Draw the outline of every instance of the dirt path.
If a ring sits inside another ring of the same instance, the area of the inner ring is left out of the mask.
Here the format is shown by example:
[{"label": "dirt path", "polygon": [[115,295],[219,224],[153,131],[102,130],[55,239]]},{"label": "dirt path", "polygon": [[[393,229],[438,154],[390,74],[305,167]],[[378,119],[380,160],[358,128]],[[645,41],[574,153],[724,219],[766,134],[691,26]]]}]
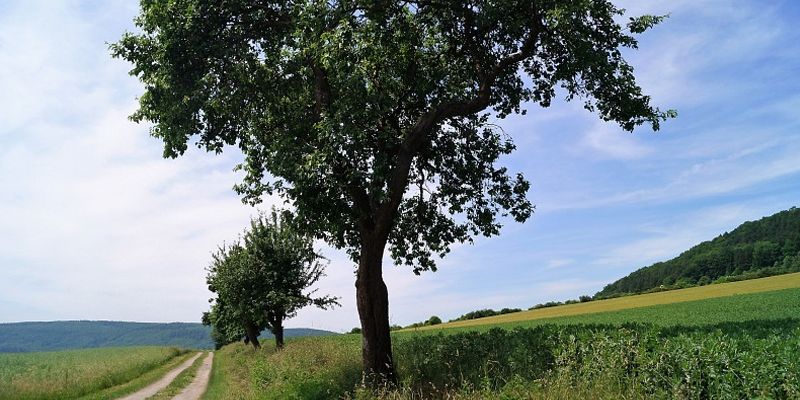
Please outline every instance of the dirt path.
[{"label": "dirt path", "polygon": [[154,395],[161,390],[167,387],[175,378],[180,373],[191,366],[192,363],[203,353],[199,352],[166,374],[159,380],[145,387],[134,393],[117,400],[144,400]]},{"label": "dirt path", "polygon": [[205,391],[208,384],[213,361],[214,353],[210,352],[204,359],[202,364],[197,371],[197,373],[193,381],[176,396],[172,400],[199,400]]}]

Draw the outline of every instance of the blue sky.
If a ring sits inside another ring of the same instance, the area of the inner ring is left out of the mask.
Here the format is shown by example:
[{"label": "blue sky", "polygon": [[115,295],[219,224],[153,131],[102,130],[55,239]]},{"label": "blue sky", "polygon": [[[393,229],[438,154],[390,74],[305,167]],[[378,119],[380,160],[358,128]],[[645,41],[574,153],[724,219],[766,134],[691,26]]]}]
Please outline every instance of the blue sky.
[{"label": "blue sky", "polygon": [[[501,236],[456,247],[437,272],[414,276],[408,268],[387,268],[392,323],[407,324],[437,314],[445,320],[477,308],[528,307],[536,303],[593,294],[602,286],[644,265],[673,257],[699,241],[710,239],[741,224],[799,204],[800,184],[800,32],[793,27],[800,16],[800,7],[793,1],[675,1],[658,2],[618,1],[632,13],[671,13],[669,20],[641,37],[641,50],[628,54],[642,85],[660,107],[678,109],[680,115],[656,134],[642,128],[632,135],[605,123],[575,104],[558,102],[547,110],[530,107],[528,115],[499,122],[519,147],[503,161],[512,171],[522,171],[534,183],[529,196],[538,208],[527,224],[507,224]],[[32,1],[0,0],[0,313],[0,322],[64,319],[101,319],[151,321],[196,321],[208,305],[204,270],[214,246],[237,236],[255,210],[242,204],[230,188],[239,179],[231,170],[240,157],[235,151],[216,156],[194,150],[178,160],[162,160],[160,143],[147,135],[147,127],[127,121],[143,88],[127,74],[129,66],[108,56],[107,45],[129,29],[138,7],[134,1]],[[343,307],[334,311],[305,310],[287,324],[343,331],[357,325],[352,265],[342,253],[324,248],[332,263],[319,289],[342,297]]]}]

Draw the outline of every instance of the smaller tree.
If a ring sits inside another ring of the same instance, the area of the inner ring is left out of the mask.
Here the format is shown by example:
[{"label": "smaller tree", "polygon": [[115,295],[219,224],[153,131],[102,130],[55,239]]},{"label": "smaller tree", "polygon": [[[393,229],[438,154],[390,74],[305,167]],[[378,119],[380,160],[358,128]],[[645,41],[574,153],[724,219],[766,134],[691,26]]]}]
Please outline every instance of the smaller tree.
[{"label": "smaller tree", "polygon": [[246,343],[252,344],[256,349],[260,348],[259,333],[266,327],[262,309],[263,305],[256,302],[260,288],[253,275],[251,258],[245,248],[238,241],[230,245],[220,246],[216,252],[212,254],[212,263],[208,269],[207,282],[210,291],[217,294],[217,299],[211,299],[212,308],[208,318],[213,327],[212,336],[216,335],[215,342],[218,346],[230,343],[244,337]]},{"label": "smaller tree", "polygon": [[425,320],[425,325],[437,325],[442,323],[442,320],[437,316],[431,316],[426,322]]},{"label": "smaller tree", "polygon": [[[213,304],[211,310],[203,313],[202,320],[203,325],[212,326],[211,337],[217,350],[228,344],[235,342],[244,338],[246,344],[250,344],[250,339],[247,335],[244,329],[244,325],[238,321],[232,320],[225,314],[226,311],[223,303],[219,301]],[[257,337],[256,342],[252,345],[258,346]]]},{"label": "smaller tree", "polygon": [[300,233],[290,225],[291,217],[287,212],[281,215],[273,209],[271,215],[263,214],[251,220],[250,228],[243,233],[242,242],[227,247],[223,246],[214,254],[207,278],[209,290],[217,294],[209,320],[225,341],[238,332],[230,325],[242,327],[245,338],[256,348],[260,347],[257,335],[266,328],[275,336],[276,346],[281,349],[284,344],[284,320],[295,316],[301,308],[312,305],[325,309],[337,305],[337,299],[330,296],[315,297],[316,290],[309,290],[324,274],[323,258],[313,250],[313,239]]}]

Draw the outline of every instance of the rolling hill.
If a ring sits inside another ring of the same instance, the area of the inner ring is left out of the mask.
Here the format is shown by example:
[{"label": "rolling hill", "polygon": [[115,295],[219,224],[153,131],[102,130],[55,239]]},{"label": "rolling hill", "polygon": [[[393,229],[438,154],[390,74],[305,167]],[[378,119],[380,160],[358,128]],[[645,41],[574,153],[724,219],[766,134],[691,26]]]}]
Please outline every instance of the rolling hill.
[{"label": "rolling hill", "polygon": [[699,244],[670,260],[656,263],[638,270],[608,285],[594,296],[597,298],[604,298],[633,293],[641,293],[660,288],[672,289],[695,285],[703,285],[728,276],[732,280],[752,278],[800,271],[800,209],[795,207],[758,220],[746,222],[730,232],[725,233],[713,239]]},{"label": "rolling hill", "polygon": [[[210,337],[210,327],[197,323],[149,323],[110,321],[54,321],[50,322],[34,322],[0,323],[0,352],[26,352],[105,347],[150,345],[175,346],[189,348],[214,348],[213,342]],[[286,328],[285,337],[334,335],[334,332],[302,328]],[[263,333],[261,337],[272,337],[267,333]]]}]

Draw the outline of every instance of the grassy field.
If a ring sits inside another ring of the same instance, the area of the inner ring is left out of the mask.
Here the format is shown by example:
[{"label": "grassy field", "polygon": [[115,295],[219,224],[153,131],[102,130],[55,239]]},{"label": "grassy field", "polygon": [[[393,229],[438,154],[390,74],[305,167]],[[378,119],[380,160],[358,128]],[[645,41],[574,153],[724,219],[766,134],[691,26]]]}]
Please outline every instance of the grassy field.
[{"label": "grassy field", "polygon": [[[361,388],[360,336],[352,335],[291,340],[284,351],[275,353],[269,341],[259,353],[238,343],[218,351],[206,399],[322,399],[348,397],[367,399],[452,398],[562,398],[580,393],[599,398],[696,398],[708,395],[740,397],[800,398],[800,292],[800,273],[761,279],[553,307],[394,333],[395,355],[402,386],[379,394]],[[37,353],[0,354],[0,399],[102,399],[118,397],[154,381],[186,357],[179,349],[159,347],[132,347]],[[182,375],[180,382],[190,380],[200,362]],[[176,384],[161,397],[171,397],[180,385]]]},{"label": "grassy field", "polygon": [[461,321],[426,327],[416,328],[421,330],[463,327],[482,325],[493,325],[542,319],[622,310],[657,305],[685,302],[744,294],[774,291],[783,289],[800,288],[800,273],[795,273],[764,278],[721,284],[716,284],[649,294],[638,295],[551,307],[471,320]]},{"label": "grassy field", "polygon": [[[105,393],[101,398],[126,392],[125,387],[121,392],[115,389],[120,385],[133,381],[140,381],[141,385],[148,383],[147,379],[141,380],[143,375],[168,363],[183,355],[186,351],[175,348],[150,346],[146,347],[129,347],[107,348],[31,353],[8,353],[0,354],[0,399],[36,400],[41,399],[73,399]],[[137,385],[132,385],[128,390],[135,390]]]},{"label": "grassy field", "polygon": [[[520,320],[516,314],[475,320],[471,325],[442,325],[447,329],[394,332],[394,355],[401,381],[400,387],[378,392],[367,390],[361,385],[359,335],[291,340],[284,351],[275,352],[268,341],[258,353],[240,343],[227,346],[217,353],[211,384],[205,399],[411,399],[434,398],[461,399],[539,399],[588,398],[627,399],[676,398],[751,398],[800,399],[800,291],[797,274],[754,281],[695,288],[674,293],[646,295],[580,304],[520,313],[534,318]],[[614,300],[636,303],[636,298],[645,299],[646,306],[615,309],[623,304]],[[575,306],[596,306],[583,314],[575,314]],[[672,298],[677,302],[662,304],[665,298]]]}]

